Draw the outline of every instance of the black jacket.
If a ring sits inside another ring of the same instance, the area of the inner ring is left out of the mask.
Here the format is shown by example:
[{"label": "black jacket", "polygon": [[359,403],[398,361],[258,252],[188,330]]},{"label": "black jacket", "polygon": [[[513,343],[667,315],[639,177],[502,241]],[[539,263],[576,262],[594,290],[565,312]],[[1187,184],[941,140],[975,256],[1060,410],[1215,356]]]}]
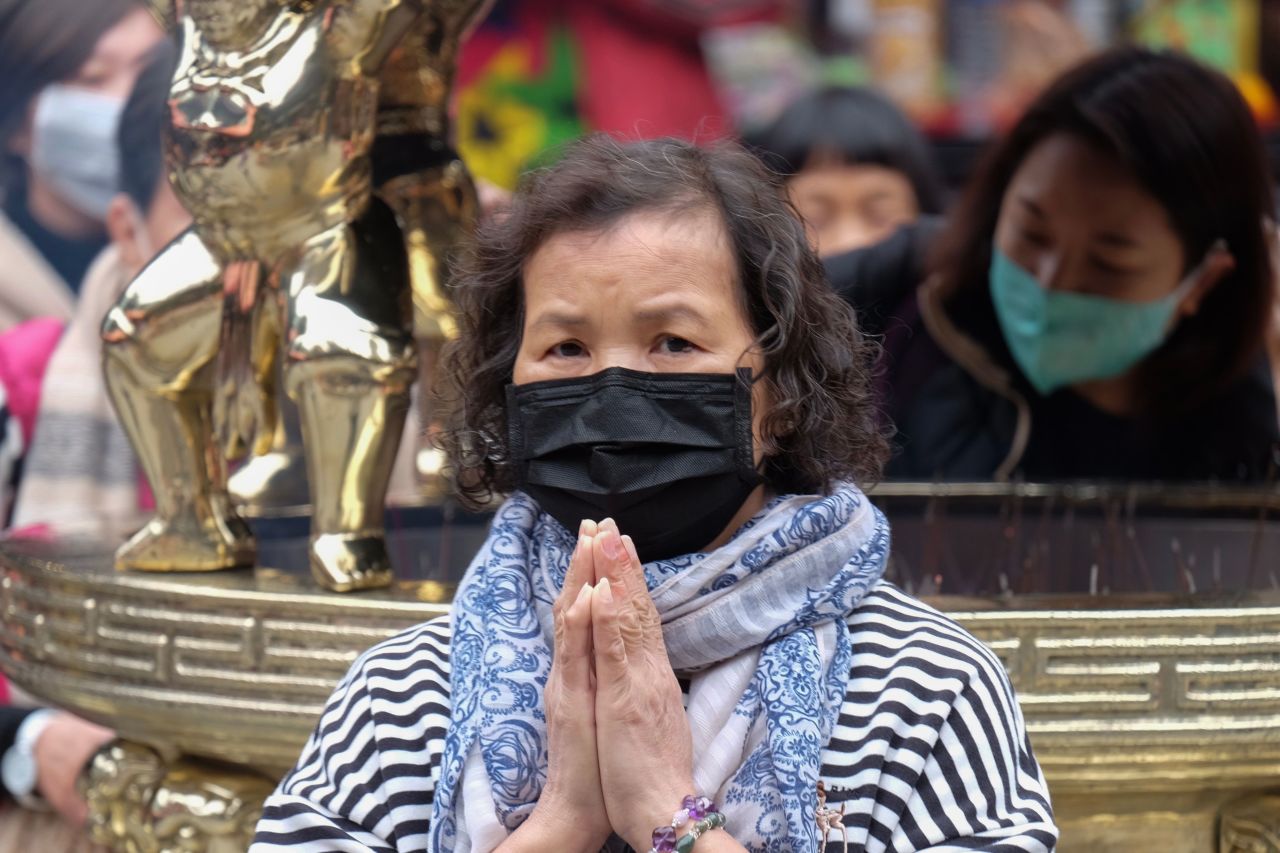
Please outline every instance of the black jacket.
[{"label": "black jacket", "polygon": [[940,227],[936,219],[903,228],[886,242],[826,261],[831,284],[858,312],[866,331],[882,336],[883,348],[877,384],[884,412],[897,431],[888,478],[904,480],[984,481],[1017,478],[1035,481],[1076,480],[1263,480],[1280,437],[1273,380],[1265,358],[1246,376],[1228,385],[1209,401],[1170,420],[1124,419],[1099,410],[1067,388],[1044,397],[1033,390],[1013,363],[989,305],[962,319],[945,308],[933,283],[924,281],[926,249]]}]

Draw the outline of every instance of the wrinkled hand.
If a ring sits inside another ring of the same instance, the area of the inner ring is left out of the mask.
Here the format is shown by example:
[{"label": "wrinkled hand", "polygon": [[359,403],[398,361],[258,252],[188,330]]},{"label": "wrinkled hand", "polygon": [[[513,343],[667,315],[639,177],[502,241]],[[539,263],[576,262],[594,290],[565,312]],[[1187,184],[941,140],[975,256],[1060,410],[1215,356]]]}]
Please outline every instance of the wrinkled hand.
[{"label": "wrinkled hand", "polygon": [[547,839],[558,850],[600,850],[612,832],[602,792],[599,772],[592,665],[591,601],[593,594],[593,537],[596,532],[595,522],[584,521],[560,596],[554,606],[555,633],[553,663],[544,695],[547,718],[548,754],[548,775],[545,787],[520,839]]},{"label": "wrinkled hand", "polygon": [[667,655],[659,616],[645,584],[642,565],[630,537],[621,536],[615,522],[605,519],[592,543],[596,576],[600,579],[590,599],[596,681],[596,729],[599,746],[600,776],[608,817],[614,830],[636,850],[649,850],[653,828],[669,821],[685,795],[693,793],[691,732],[683,705],[681,691]]},{"label": "wrinkled hand", "polygon": [[81,826],[87,818],[87,806],[76,787],[78,777],[93,754],[102,746],[116,737],[114,732],[64,712],[57,712],[41,733],[34,746],[34,755],[37,767],[37,787],[41,796],[72,825]]}]

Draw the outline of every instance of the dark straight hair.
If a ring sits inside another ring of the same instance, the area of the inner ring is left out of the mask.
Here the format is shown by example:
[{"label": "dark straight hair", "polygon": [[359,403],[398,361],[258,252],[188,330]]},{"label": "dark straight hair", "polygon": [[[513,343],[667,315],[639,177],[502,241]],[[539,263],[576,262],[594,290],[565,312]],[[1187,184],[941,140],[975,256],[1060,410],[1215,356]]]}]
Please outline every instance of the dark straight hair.
[{"label": "dark straight hair", "polygon": [[169,124],[168,96],[177,58],[177,47],[171,39],[163,39],[147,53],[143,67],[123,108],[117,135],[121,166],[120,171],[121,189],[129,196],[144,215],[150,207],[164,174],[163,136]]},{"label": "dark straight hair", "polygon": [[22,123],[30,103],[46,86],[71,78],[90,57],[100,37],[131,12],[147,8],[137,0],[0,0],[0,150],[6,150],[9,139]]},{"label": "dark straight hair", "polygon": [[1137,411],[1146,417],[1173,414],[1204,402],[1251,367],[1262,352],[1272,300],[1272,186],[1260,135],[1246,103],[1228,78],[1182,54],[1129,47],[1109,51],[1066,72],[1039,97],[987,158],[951,216],[930,260],[930,270],[939,278],[948,310],[963,327],[997,329],[987,281],[1002,198],[1027,155],[1046,138],[1059,134],[1073,134],[1115,157],[1164,208],[1183,248],[1187,272],[1221,239],[1235,258],[1235,268],[1212,288],[1195,314],[1182,320],[1166,342],[1139,365]]},{"label": "dark straight hair", "polygon": [[943,186],[935,156],[927,140],[906,115],[885,97],[869,89],[853,87],[827,87],[803,96],[791,103],[770,126],[744,137],[744,143],[776,171],[785,176],[795,175],[814,159],[830,159],[849,165],[865,164],[882,166],[902,173],[912,185],[920,212],[927,214],[941,213],[944,206]]}]

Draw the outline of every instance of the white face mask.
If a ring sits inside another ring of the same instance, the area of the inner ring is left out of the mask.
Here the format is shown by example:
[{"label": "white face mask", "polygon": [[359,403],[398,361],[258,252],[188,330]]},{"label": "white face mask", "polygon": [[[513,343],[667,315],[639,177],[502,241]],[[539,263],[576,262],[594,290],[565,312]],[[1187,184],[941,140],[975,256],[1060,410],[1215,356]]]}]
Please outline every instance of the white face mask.
[{"label": "white face mask", "polygon": [[30,162],[33,172],[50,185],[62,199],[85,215],[104,221],[109,204],[119,188],[120,159],[117,141],[117,132],[124,104],[123,99],[60,84],[53,84],[46,87],[38,97],[34,116]]}]

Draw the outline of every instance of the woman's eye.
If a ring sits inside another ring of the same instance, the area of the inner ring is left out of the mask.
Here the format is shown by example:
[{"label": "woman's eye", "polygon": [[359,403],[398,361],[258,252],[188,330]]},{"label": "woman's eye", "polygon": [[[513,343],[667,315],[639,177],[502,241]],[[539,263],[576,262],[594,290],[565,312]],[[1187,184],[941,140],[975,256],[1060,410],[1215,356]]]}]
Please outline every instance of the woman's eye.
[{"label": "woman's eye", "polygon": [[1092,258],[1092,264],[1095,270],[1101,274],[1116,279],[1131,279],[1140,277],[1141,271],[1119,264],[1114,263],[1108,260],[1099,258]]},{"label": "woman's eye", "polygon": [[684,353],[692,351],[695,347],[692,343],[685,339],[672,336],[662,339],[662,348],[669,353]]},{"label": "woman's eye", "polygon": [[567,358],[575,358],[583,355],[585,351],[583,347],[580,343],[573,341],[568,341],[557,344],[551,348],[551,353],[557,356]]}]

